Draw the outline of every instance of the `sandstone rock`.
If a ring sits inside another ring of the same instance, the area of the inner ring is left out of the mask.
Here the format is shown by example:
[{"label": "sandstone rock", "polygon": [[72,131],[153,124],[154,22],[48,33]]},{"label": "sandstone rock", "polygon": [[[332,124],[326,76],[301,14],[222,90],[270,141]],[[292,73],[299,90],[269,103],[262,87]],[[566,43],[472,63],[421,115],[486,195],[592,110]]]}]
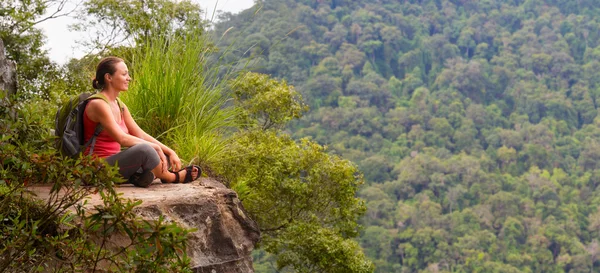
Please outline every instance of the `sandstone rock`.
[{"label": "sandstone rock", "polygon": [[16,93],[17,86],[16,69],[16,64],[12,61],[7,58],[5,54],[5,48],[2,40],[0,38],[0,92],[7,91],[9,95]]},{"label": "sandstone rock", "polygon": [[[140,188],[129,185],[123,185],[117,188],[117,192],[122,193],[122,197],[137,200],[144,201],[137,209],[140,216],[145,219],[150,220],[156,219],[161,215],[168,220],[176,222],[184,227],[197,228],[196,232],[192,233],[188,241],[188,254],[192,261],[193,272],[204,273],[240,273],[253,272],[251,253],[260,236],[259,228],[254,221],[247,216],[243,207],[235,192],[227,188],[220,183],[210,178],[202,178],[197,181],[189,184],[161,184],[158,179],[148,188]],[[29,188],[41,199],[46,199],[50,190],[50,186],[35,186]],[[101,205],[102,201],[99,195],[90,195],[88,201],[88,206]]]}]

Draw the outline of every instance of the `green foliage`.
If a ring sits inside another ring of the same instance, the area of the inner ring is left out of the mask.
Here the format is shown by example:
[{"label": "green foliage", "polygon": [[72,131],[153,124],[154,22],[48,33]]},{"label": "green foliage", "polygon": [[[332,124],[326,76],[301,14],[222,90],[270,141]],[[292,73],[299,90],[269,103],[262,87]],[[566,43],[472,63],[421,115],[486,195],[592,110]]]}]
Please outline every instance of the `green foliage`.
[{"label": "green foliage", "polygon": [[[228,151],[232,160],[227,160],[218,170],[230,182],[230,186],[238,193],[245,207],[261,227],[265,249],[277,255],[278,267],[293,266],[297,271],[314,267],[316,271],[342,270],[341,263],[353,269],[345,272],[365,272],[370,268],[369,264],[354,253],[361,250],[347,238],[357,235],[357,217],[364,212],[364,204],[354,196],[363,179],[357,175],[355,167],[349,162],[340,158],[326,154],[323,147],[305,139],[298,143],[284,135],[278,135],[272,131],[242,131],[233,137],[234,141]],[[306,244],[296,245],[304,239]],[[325,254],[323,249],[329,249]],[[331,248],[336,246],[341,249]],[[320,256],[323,260],[316,259]]]},{"label": "green foliage", "polygon": [[64,15],[60,10],[52,11],[50,16],[44,17],[49,7],[64,5],[64,0],[34,1],[18,0],[11,0],[0,3],[0,38],[5,46],[7,57],[19,64],[18,83],[18,91],[22,97],[30,97],[33,95],[47,95],[49,91],[51,82],[58,79],[59,75],[56,66],[51,62],[42,46],[45,37],[40,29],[35,28],[36,24],[44,20],[57,16]]},{"label": "green foliage", "polygon": [[[187,1],[154,0],[146,1],[135,0],[124,2],[109,0],[89,0],[84,2],[79,15],[79,23],[72,25],[76,30],[83,31],[98,29],[104,29],[91,41],[86,41],[88,47],[102,51],[116,48],[130,42],[138,46],[142,46],[153,42],[152,37],[169,36],[184,36],[190,33],[200,34],[203,30],[204,23],[202,19],[201,10],[197,4]],[[161,46],[160,42],[157,46]]]},{"label": "green foliage", "polygon": [[[287,136],[268,131],[248,131],[237,135],[231,149],[231,158],[237,158],[222,166],[224,176],[230,179],[231,187],[235,190],[240,184],[248,188],[248,192],[240,191],[240,197],[257,222],[261,223],[261,229],[266,231],[279,229],[294,221],[310,221],[315,215],[324,224],[330,225],[341,232],[350,236],[356,232],[355,218],[364,210],[362,203],[353,195],[363,179],[356,176],[356,169],[351,163],[335,156],[326,155],[324,147],[305,139],[298,143]],[[271,211],[273,207],[277,207],[277,211]]]},{"label": "green foliage", "polygon": [[257,126],[263,130],[274,128],[280,128],[293,119],[300,118],[303,112],[307,111],[308,107],[303,104],[301,96],[295,91],[293,86],[289,86],[285,81],[279,81],[272,79],[267,75],[254,73],[247,73],[234,81],[231,85],[236,103],[236,106],[242,110],[239,116],[239,123],[246,127],[253,127]]},{"label": "green foliage", "polygon": [[372,263],[368,261],[362,252],[360,246],[354,241],[341,237],[330,229],[324,228],[320,228],[318,224],[314,223],[294,223],[283,231],[279,232],[274,240],[265,242],[265,250],[278,254],[277,259],[277,264],[279,268],[290,266],[294,268],[298,272],[372,272],[374,268]]},{"label": "green foliage", "polygon": [[288,121],[298,117],[306,108],[293,88],[284,82],[271,79],[265,75],[249,73],[232,83],[237,107],[241,109],[242,129],[232,137],[227,150],[227,157],[221,161],[216,170],[238,194],[245,207],[260,227],[262,234],[262,248],[275,255],[278,270],[289,267],[300,272],[372,272],[373,266],[366,259],[357,243],[349,239],[358,235],[357,219],[365,210],[363,202],[354,195],[363,182],[363,178],[352,163],[337,156],[327,154],[326,148],[307,139],[295,141],[290,136],[277,131]]}]

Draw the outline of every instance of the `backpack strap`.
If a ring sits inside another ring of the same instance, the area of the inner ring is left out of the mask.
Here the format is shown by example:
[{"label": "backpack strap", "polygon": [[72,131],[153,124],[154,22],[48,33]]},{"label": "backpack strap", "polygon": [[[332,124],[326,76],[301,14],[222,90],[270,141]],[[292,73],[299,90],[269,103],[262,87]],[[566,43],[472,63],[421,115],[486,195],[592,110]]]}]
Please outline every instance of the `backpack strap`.
[{"label": "backpack strap", "polygon": [[89,144],[90,146],[91,144],[89,153],[92,154],[93,152],[97,136],[98,136],[103,129],[103,127],[99,124],[98,124],[95,129],[93,136],[89,139],[87,143],[84,144],[83,149],[85,149]]},{"label": "backpack strap", "polygon": [[[90,146],[91,144],[89,153],[92,154],[93,152],[97,136],[98,136],[103,129],[102,125],[98,123],[96,127],[93,135],[84,146],[83,149],[85,149],[89,144]],[[92,95],[85,100],[88,101],[94,99],[101,99],[105,101],[106,103],[110,105],[110,103],[107,98],[103,94],[99,93],[95,93],[97,94]],[[115,98],[122,114],[124,113],[124,105],[119,98]]]},{"label": "backpack strap", "polygon": [[[86,100],[96,99],[100,99],[104,100],[107,104],[111,104],[110,103],[107,98],[103,94],[99,93],[97,93],[93,95],[87,98],[89,99]],[[123,112],[124,114],[125,105],[117,96],[116,100],[119,108],[120,108],[122,114]]]},{"label": "backpack strap", "polygon": [[124,113],[125,105],[117,96],[116,100],[118,105],[120,109],[122,114]]}]

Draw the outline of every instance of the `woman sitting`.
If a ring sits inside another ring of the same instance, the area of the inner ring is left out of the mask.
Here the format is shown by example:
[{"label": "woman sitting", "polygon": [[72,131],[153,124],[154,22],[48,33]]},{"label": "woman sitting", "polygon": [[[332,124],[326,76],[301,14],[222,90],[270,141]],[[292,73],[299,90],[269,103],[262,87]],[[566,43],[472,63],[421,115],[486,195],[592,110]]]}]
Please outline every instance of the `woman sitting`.
[{"label": "woman sitting", "polygon": [[[94,88],[100,90],[99,94],[103,95],[108,100],[96,99],[90,100],[85,108],[83,122],[85,143],[93,136],[96,127],[99,123],[103,129],[97,137],[92,152],[94,156],[104,158],[110,165],[118,165],[120,174],[130,182],[139,187],[148,187],[157,176],[164,183],[188,183],[198,178],[202,172],[199,166],[191,165],[181,170],[181,161],[174,151],[143,131],[133,119],[127,107],[118,100],[119,93],[127,90],[131,79],[126,65],[122,59],[115,57],[105,57],[97,66],[95,78],[92,83]],[[88,147],[84,154],[90,154],[90,147]],[[130,148],[121,151],[121,146]],[[168,171],[170,166],[175,171]]]}]

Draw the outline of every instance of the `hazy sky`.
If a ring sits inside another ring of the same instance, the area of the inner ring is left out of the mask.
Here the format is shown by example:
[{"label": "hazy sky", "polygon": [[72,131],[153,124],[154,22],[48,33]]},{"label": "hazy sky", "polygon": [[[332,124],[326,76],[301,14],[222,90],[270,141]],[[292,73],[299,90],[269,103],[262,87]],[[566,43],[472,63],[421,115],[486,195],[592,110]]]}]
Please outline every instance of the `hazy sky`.
[{"label": "hazy sky", "polygon": [[[47,38],[45,48],[48,49],[49,55],[52,60],[62,65],[71,58],[80,58],[84,53],[74,41],[84,39],[86,34],[70,32],[67,26],[75,22],[74,18],[62,17],[43,22],[39,26],[44,32]],[[228,12],[236,13],[245,9],[249,8],[254,4],[254,0],[192,0],[200,5],[203,10],[207,10],[208,14],[204,18],[211,19],[216,4],[216,9]],[[71,6],[67,6],[64,10],[73,9],[75,5],[71,3]]]}]

